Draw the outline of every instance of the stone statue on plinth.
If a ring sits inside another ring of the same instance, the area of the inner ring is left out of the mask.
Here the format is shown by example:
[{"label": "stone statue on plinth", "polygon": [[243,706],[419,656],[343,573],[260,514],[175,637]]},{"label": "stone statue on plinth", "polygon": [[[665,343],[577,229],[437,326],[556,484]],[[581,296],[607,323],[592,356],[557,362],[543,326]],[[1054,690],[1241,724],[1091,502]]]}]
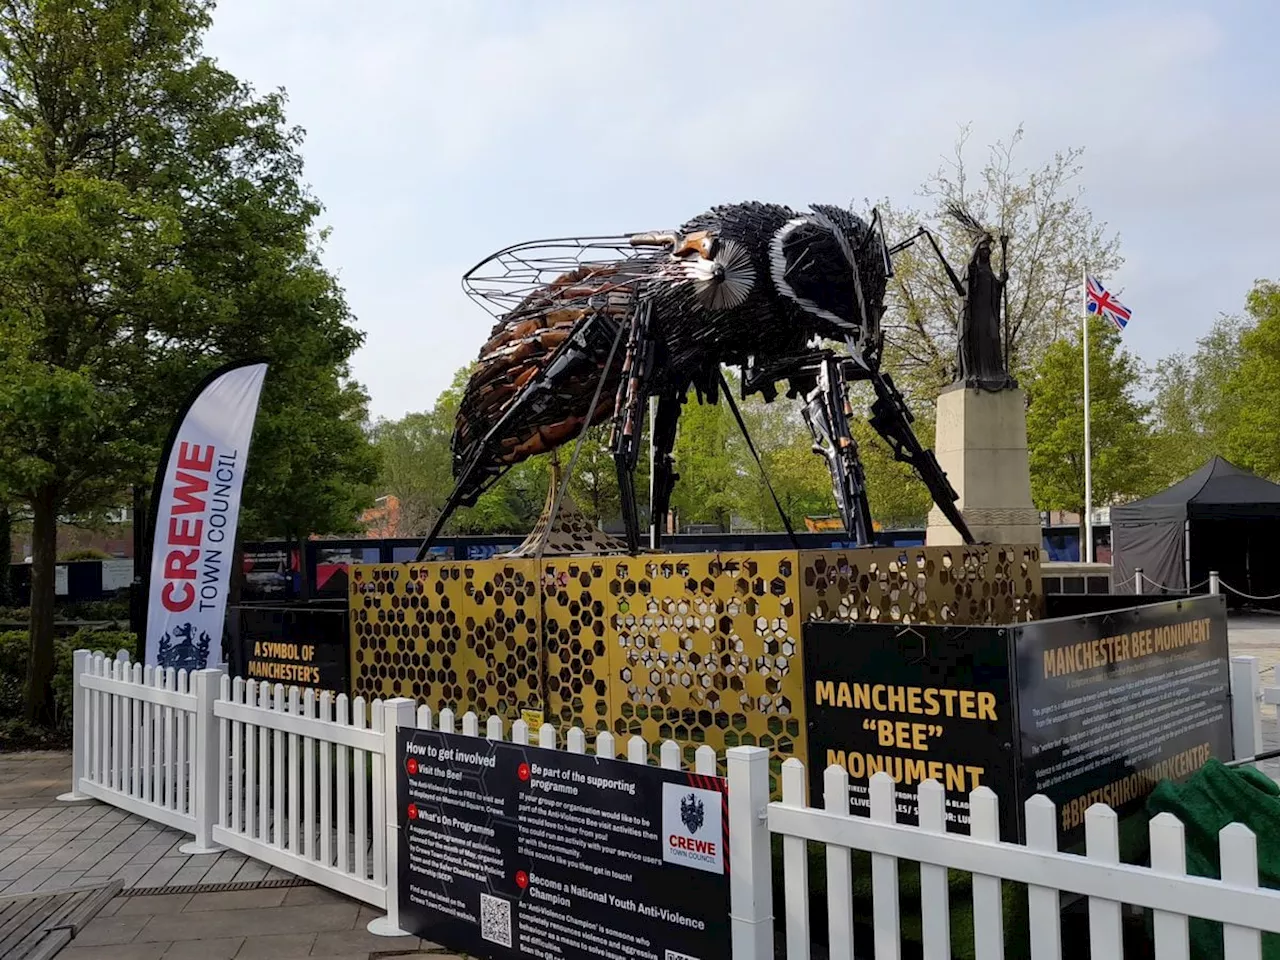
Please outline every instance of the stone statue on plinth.
[{"label": "stone statue on plinth", "polygon": [[1016,388],[1018,384],[1007,371],[1001,310],[1002,295],[1008,279],[1007,256],[1002,257],[1001,272],[998,276],[991,265],[992,236],[984,231],[977,239],[962,283],[956,286],[963,303],[958,333],[957,366],[955,382],[971,387],[993,391]]},{"label": "stone statue on plinth", "polygon": [[[947,210],[972,238],[972,252],[962,280],[953,270],[930,232],[924,227],[918,232],[929,240],[962,304],[957,331],[957,367],[953,383],[943,391],[937,400],[935,454],[959,495],[957,505],[976,538],[987,543],[1039,545],[1041,541],[1040,517],[1032,501],[1025,419],[1025,396],[1008,370],[1007,237],[1001,235],[1001,271],[997,274],[992,264],[993,235],[957,205]],[[936,510],[930,512],[925,542],[930,545],[947,545],[959,543]]]},{"label": "stone statue on plinth", "polygon": [[984,390],[1008,390],[1018,388],[1018,383],[1009,373],[1009,357],[1007,353],[1007,316],[1001,321],[1001,304],[1009,278],[1009,238],[1000,236],[1001,257],[1000,274],[991,265],[992,234],[958,206],[950,206],[950,213],[973,236],[973,253],[965,269],[964,280],[958,278],[941,251],[937,251],[961,301],[960,323],[956,333],[956,368],[955,383]]}]

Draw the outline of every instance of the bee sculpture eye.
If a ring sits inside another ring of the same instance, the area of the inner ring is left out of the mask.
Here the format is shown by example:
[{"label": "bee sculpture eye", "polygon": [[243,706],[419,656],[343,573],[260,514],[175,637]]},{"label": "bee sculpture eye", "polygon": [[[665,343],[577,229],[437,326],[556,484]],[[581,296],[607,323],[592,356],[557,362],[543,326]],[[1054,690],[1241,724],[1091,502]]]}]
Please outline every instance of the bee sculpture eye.
[{"label": "bee sculpture eye", "polygon": [[747,248],[736,241],[717,238],[707,238],[704,242],[708,251],[702,257],[694,262],[692,274],[695,293],[700,304],[707,309],[720,311],[732,309],[742,304],[750,294],[756,283],[756,271]]}]

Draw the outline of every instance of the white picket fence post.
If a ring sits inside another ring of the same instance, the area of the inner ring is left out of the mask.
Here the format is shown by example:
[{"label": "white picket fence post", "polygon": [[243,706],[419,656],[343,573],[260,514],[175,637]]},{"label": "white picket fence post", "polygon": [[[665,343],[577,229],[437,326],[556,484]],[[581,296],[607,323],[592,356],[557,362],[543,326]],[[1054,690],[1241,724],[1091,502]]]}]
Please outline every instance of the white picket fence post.
[{"label": "white picket fence post", "polygon": [[220,756],[219,727],[215,714],[215,703],[219,696],[224,673],[219,669],[198,670],[190,677],[192,691],[196,697],[194,755],[188,759],[192,772],[192,805],[196,823],[194,840],[181,846],[178,851],[187,855],[195,855],[221,852],[225,848],[215,843],[212,838],[213,828],[218,819],[221,805],[220,795],[226,792],[227,785],[219,773]]},{"label": "white picket fence post", "polygon": [[770,796],[769,771],[769,750],[759,747],[737,747],[728,749],[726,756],[727,767],[730,845],[730,909],[731,947],[734,960],[773,960],[774,932],[770,834],[766,817]]},{"label": "white picket fence post", "polygon": [[1258,658],[1250,656],[1233,656],[1230,660],[1230,689],[1232,701],[1232,723],[1234,759],[1256,756],[1263,751],[1260,708],[1262,699]]},{"label": "white picket fence post", "polygon": [[92,728],[88,720],[88,693],[82,682],[82,677],[88,670],[92,654],[89,650],[80,649],[73,652],[72,730],[72,766],[70,791],[59,795],[56,799],[63,802],[85,801],[91,798],[80,791],[80,781],[86,772],[86,742]]},{"label": "white picket fence post", "polygon": [[367,925],[368,932],[375,935],[393,937],[409,935],[399,926],[398,863],[400,823],[397,782],[401,763],[397,750],[397,732],[399,728],[416,728],[416,702],[407,698],[395,698],[385,702],[383,711],[384,737],[383,762],[385,785],[385,826],[386,916],[372,919]]}]

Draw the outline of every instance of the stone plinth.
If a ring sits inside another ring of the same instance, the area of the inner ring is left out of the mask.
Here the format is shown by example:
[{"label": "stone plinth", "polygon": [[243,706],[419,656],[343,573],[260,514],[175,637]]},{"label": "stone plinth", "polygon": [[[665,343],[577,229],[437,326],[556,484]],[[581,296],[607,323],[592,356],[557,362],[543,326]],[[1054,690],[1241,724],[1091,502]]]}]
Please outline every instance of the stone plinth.
[{"label": "stone plinth", "polygon": [[[1039,544],[1042,538],[1040,517],[1032,502],[1025,418],[1025,393],[1019,388],[990,392],[956,385],[938,398],[934,449],[939,462],[959,496],[957,504],[977,541],[998,544]],[[926,541],[928,545],[954,545],[962,542],[959,534],[936,507],[929,514]]]}]

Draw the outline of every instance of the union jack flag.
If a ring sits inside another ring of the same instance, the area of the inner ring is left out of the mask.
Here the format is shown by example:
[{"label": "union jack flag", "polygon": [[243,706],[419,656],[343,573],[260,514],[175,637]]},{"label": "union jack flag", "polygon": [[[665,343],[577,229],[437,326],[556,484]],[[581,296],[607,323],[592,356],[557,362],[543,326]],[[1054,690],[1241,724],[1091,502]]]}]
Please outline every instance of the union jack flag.
[{"label": "union jack flag", "polygon": [[1111,321],[1120,332],[1124,330],[1131,316],[1131,311],[1113,297],[1094,277],[1087,277],[1086,308],[1089,313],[1095,315],[1100,315]]}]

